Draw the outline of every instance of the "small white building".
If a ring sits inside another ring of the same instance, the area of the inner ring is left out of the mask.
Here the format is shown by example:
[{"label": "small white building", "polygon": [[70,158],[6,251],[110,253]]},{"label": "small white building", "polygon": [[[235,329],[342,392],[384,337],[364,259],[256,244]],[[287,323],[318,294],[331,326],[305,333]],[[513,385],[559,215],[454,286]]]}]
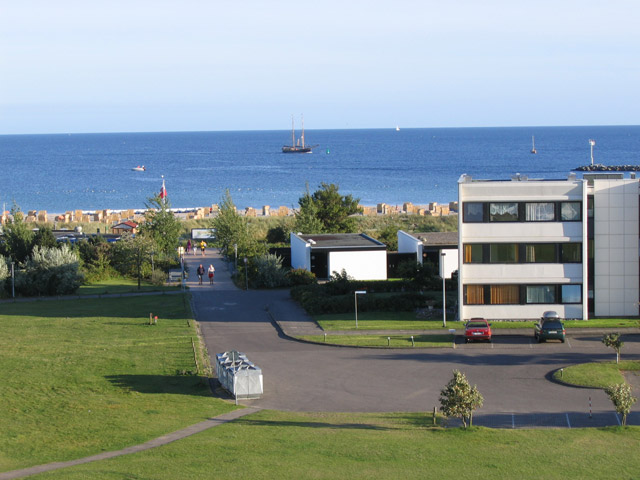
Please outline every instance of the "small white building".
[{"label": "small white building", "polygon": [[364,234],[320,234],[306,235],[291,233],[291,262],[292,268],[303,268],[315,274],[318,279],[329,279],[334,272],[341,273],[343,269],[351,277],[358,280],[387,280],[387,247],[382,243]]},{"label": "small white building", "polygon": [[451,278],[451,274],[458,269],[458,232],[432,232],[410,233],[399,230],[397,233],[399,253],[415,253],[417,262],[422,264],[427,261],[438,267],[440,272],[444,269],[445,278]]},{"label": "small white building", "polygon": [[635,176],[624,178],[623,174],[585,174],[580,179],[573,173],[565,180],[529,179],[518,174],[510,180],[475,180],[464,174],[459,181],[459,291],[460,319],[483,317],[490,319],[536,319],[546,310],[555,310],[563,318],[587,319],[591,316],[637,316],[639,293],[639,184]]}]

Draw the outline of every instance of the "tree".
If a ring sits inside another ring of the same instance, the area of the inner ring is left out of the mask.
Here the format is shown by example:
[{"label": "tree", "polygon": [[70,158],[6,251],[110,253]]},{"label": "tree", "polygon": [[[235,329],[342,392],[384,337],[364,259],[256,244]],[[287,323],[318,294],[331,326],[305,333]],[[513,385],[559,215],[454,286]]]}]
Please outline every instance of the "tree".
[{"label": "tree", "polygon": [[0,299],[3,295],[6,280],[10,277],[10,271],[7,263],[7,259],[4,256],[0,255]]},{"label": "tree", "polygon": [[23,214],[18,206],[14,203],[11,212],[12,221],[6,225],[4,230],[5,246],[6,253],[14,261],[20,263],[25,261],[29,256],[33,248],[33,242],[34,234],[32,230],[28,228],[23,219]]},{"label": "tree", "polygon": [[626,422],[627,416],[633,405],[638,399],[632,395],[631,387],[626,383],[622,383],[611,385],[605,388],[605,393],[607,394],[614,405],[616,412],[622,416],[622,425],[626,427]]},{"label": "tree", "polygon": [[145,204],[147,211],[145,214],[145,222],[140,227],[140,231],[141,235],[146,236],[152,239],[158,251],[163,253],[168,256],[173,254],[177,246],[182,228],[181,223],[170,209],[170,203],[167,198],[163,199],[159,195],[148,198]]},{"label": "tree", "polygon": [[616,363],[620,363],[620,352],[623,346],[624,346],[624,342],[621,341],[619,333],[613,333],[605,335],[602,339],[602,343],[606,346],[614,349],[616,353]]},{"label": "tree", "polygon": [[[322,182],[319,189],[309,195],[308,186],[306,192],[299,200],[300,209],[296,217],[296,230],[305,233],[346,233],[353,232],[356,227],[356,221],[349,216],[363,212],[359,205],[359,200],[349,195],[344,196],[340,194],[338,185]],[[321,230],[310,231],[317,228]]]},{"label": "tree", "polygon": [[154,245],[153,240],[149,237],[139,235],[134,237],[130,234],[123,234],[120,240],[113,245],[112,250],[114,265],[117,270],[122,274],[131,276],[137,279],[138,283],[138,289],[141,289],[141,281],[151,270],[150,258]]},{"label": "tree", "polygon": [[398,225],[391,224],[386,226],[381,230],[372,235],[375,238],[386,245],[389,251],[398,251],[398,240],[397,233],[400,228]]},{"label": "tree", "polygon": [[40,227],[33,237],[33,247],[38,246],[43,247],[54,248],[58,246],[58,244],[51,228],[47,226],[43,226],[45,227]]},{"label": "tree", "polygon": [[440,393],[440,401],[443,414],[448,417],[457,417],[461,418],[465,429],[467,426],[467,419],[470,427],[472,424],[472,419],[473,411],[478,408],[482,407],[484,399],[475,386],[471,387],[464,374],[457,370],[454,370],[452,379]]}]

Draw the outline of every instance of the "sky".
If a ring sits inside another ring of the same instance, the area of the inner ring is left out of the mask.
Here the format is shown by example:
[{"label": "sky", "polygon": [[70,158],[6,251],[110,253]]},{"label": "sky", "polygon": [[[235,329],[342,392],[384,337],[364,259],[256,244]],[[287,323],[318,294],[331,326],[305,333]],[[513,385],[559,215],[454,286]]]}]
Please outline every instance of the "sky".
[{"label": "sky", "polygon": [[173,0],[0,0],[0,134],[166,131],[279,130],[290,129],[292,115],[303,115],[306,129],[457,127],[568,125],[640,125],[640,3],[636,0],[535,0],[449,0],[365,0],[265,1]]}]

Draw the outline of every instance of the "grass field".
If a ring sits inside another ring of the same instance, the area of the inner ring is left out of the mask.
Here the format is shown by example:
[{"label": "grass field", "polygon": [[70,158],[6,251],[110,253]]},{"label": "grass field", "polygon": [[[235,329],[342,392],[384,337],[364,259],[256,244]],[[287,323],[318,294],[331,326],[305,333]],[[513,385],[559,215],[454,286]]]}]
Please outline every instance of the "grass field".
[{"label": "grass field", "polygon": [[[433,320],[416,319],[415,312],[358,312],[358,330],[435,330],[440,329],[445,330],[451,329],[464,330],[464,322],[448,320],[446,329],[445,329],[441,318]],[[344,331],[355,330],[355,313],[314,315],[314,320],[326,331]],[[585,321],[564,321],[566,329],[577,328],[613,328],[640,327],[639,319],[593,319]],[[493,329],[514,328],[521,328],[533,332],[534,321],[495,322],[491,324]]]},{"label": "grass field", "polygon": [[618,364],[614,361],[610,362],[585,363],[564,368],[562,372],[558,371],[554,373],[554,378],[563,382],[574,385],[598,388],[604,388],[610,385],[625,382],[621,371],[640,371],[640,361],[622,361]]},{"label": "grass field", "polygon": [[270,479],[399,479],[514,479],[608,479],[637,478],[640,464],[637,448],[640,443],[640,428],[499,430],[475,428],[468,431],[430,427],[432,415],[415,413],[371,414],[322,414],[263,411],[157,449],[39,475],[43,479],[189,479],[233,478]]},{"label": "grass field", "polygon": [[[232,409],[232,405],[211,397],[206,382],[199,376],[181,374],[195,369],[192,339],[197,338],[193,322],[189,326],[187,308],[182,295],[159,295],[153,296],[101,299],[84,299],[1,304],[0,314],[0,456],[0,471],[81,457],[140,443]],[[150,312],[158,316],[158,325],[147,325]]]},{"label": "grass field", "polygon": [[78,295],[99,295],[112,294],[133,293],[157,291],[175,291],[180,289],[180,286],[160,286],[154,285],[148,282],[142,282],[140,290],[138,290],[137,280],[128,278],[118,278],[116,279],[104,280],[81,286],[78,291]]},{"label": "grass field", "polygon": [[437,347],[452,347],[454,336],[449,334],[443,334],[441,335],[414,335],[413,344],[410,335],[327,335],[325,342],[325,337],[320,335],[312,336],[300,336],[301,339],[314,342],[338,345],[344,345],[366,347],[412,348]]}]

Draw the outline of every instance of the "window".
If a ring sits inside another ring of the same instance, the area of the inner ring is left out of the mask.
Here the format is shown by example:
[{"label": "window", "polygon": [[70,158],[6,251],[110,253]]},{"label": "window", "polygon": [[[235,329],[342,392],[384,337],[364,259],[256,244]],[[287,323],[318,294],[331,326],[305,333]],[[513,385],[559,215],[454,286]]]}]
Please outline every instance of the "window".
[{"label": "window", "polygon": [[550,202],[540,202],[538,203],[525,203],[525,221],[555,221],[555,204]]},{"label": "window", "polygon": [[526,262],[531,263],[557,263],[556,252],[556,244],[528,244],[525,249],[526,253]]},{"label": "window", "polygon": [[465,285],[465,304],[470,305],[480,305],[484,304],[484,285]]},{"label": "window", "polygon": [[514,222],[518,221],[518,203],[489,203],[489,218],[491,222]]},{"label": "window", "polygon": [[491,305],[508,304],[519,304],[519,285],[491,285],[490,290]]},{"label": "window", "polygon": [[490,263],[514,263],[518,262],[518,251],[517,244],[490,244]]},{"label": "window", "polygon": [[561,302],[564,304],[574,304],[582,302],[582,292],[581,285],[561,285]]},{"label": "window", "polygon": [[561,247],[561,263],[582,263],[582,243],[565,243],[560,245]]},{"label": "window", "polygon": [[560,221],[581,221],[581,202],[561,202],[560,207]]},{"label": "window", "polygon": [[484,222],[484,212],[483,203],[476,202],[463,203],[463,216],[464,222]]},{"label": "window", "polygon": [[464,263],[483,263],[483,244],[464,244]]},{"label": "window", "polygon": [[556,303],[556,299],[555,286],[551,285],[537,285],[533,286],[526,286],[526,304],[549,304]]}]

